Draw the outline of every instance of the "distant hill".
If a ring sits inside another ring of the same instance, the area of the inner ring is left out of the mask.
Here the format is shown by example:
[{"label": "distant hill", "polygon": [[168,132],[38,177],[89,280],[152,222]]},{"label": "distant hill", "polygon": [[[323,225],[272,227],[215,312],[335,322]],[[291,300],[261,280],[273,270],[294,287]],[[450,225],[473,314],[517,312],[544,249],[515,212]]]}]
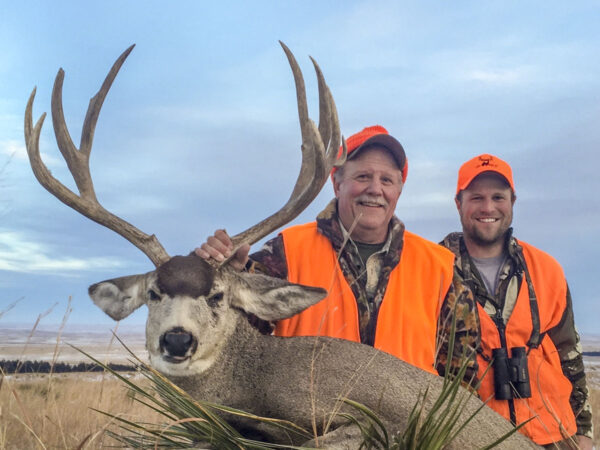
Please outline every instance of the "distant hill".
[{"label": "distant hill", "polygon": [[[22,362],[15,360],[8,361],[0,360],[0,368],[5,374],[24,373],[49,373],[92,372],[101,372],[105,370],[102,366],[94,363],[86,363],[70,364],[59,362],[52,364],[46,361],[26,361]],[[107,365],[111,370],[119,372],[131,372],[136,370],[134,366],[130,365],[109,363]]]}]

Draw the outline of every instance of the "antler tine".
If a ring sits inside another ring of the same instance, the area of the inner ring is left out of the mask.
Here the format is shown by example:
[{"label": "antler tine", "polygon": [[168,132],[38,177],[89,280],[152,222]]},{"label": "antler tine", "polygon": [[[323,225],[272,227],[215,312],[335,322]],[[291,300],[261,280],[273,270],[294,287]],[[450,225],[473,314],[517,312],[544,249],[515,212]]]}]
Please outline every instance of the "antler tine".
[{"label": "antler tine", "polygon": [[65,121],[62,103],[62,90],[64,78],[64,72],[62,68],[58,71],[53,88],[51,105],[54,130],[58,146],[76,183],[79,192],[84,196],[96,199],[93,184],[89,170],[89,160],[95,129],[101,108],[108,92],[122,65],[135,46],[134,43],[123,52],[115,62],[106,77],[100,89],[95,96],[91,97],[82,129],[80,147],[79,151],[73,143]]},{"label": "antler tine", "polygon": [[[332,109],[329,105],[333,104],[333,99],[329,97],[329,91],[324,79],[322,72],[316,61],[311,56],[310,58],[316,71],[318,83],[319,101],[319,134],[328,152],[329,148],[329,145],[332,139],[331,119]],[[339,142],[339,135],[336,140]]]},{"label": "antler tine", "polygon": [[97,122],[102,106],[107,94],[111,87],[121,67],[136,45],[133,44],[125,50],[114,63],[97,94],[90,100],[83,126],[80,144],[80,152],[89,156],[91,149]]},{"label": "antler tine", "polygon": [[[311,189],[311,185],[310,180],[322,178],[324,168],[323,162],[324,148],[324,141],[320,135],[320,131],[309,117],[306,97],[305,86],[301,70],[294,56],[287,46],[280,41],[280,44],[285,52],[293,74],[296,88],[298,111],[301,131],[302,143],[301,147],[302,155],[302,162],[300,172],[292,193],[284,208],[289,205],[293,206],[294,199],[296,199],[296,204],[305,199],[309,201],[304,205],[298,206],[299,212],[306,208],[313,198],[308,199],[309,195],[303,194],[307,189]],[[328,121],[331,117],[327,113],[324,118],[320,116],[320,120]],[[320,103],[323,96],[320,90]],[[325,129],[330,129],[330,127],[322,127]],[[324,108],[326,113],[328,108]]]},{"label": "antler tine", "polygon": [[39,140],[45,112],[33,128],[32,111],[36,89],[33,90],[28,101],[25,114],[25,140],[30,163],[35,176],[42,186],[62,202],[92,220],[114,231],[129,241],[145,253],[156,267],[168,260],[169,256],[155,236],[145,234],[127,222],[106,210],[98,201],[95,194],[89,168],[89,160],[95,127],[102,104],[121,66],[133,48],[133,44],[115,62],[98,93],[91,99],[83,126],[80,150],[74,146],[66,125],[62,105],[62,88],[65,72],[60,68],[55,80],[52,97],[52,115],[57,144],[77,185],[80,195],[74,193],[53,177],[40,157]]},{"label": "antler tine", "polygon": [[[326,84],[321,70],[316,61],[310,56],[316,71],[318,80],[320,108],[319,133],[323,137],[328,136],[322,141],[327,144],[325,155],[328,162],[329,171],[334,167],[340,167],[345,163],[347,155],[347,149],[345,139],[341,136],[337,111],[333,97],[330,90]],[[342,148],[340,153],[339,144],[341,138],[342,144]],[[336,124],[338,126],[331,127],[332,124]],[[325,116],[329,120],[323,120]]]},{"label": "antler tine", "polygon": [[[308,116],[306,108],[306,97],[303,84],[296,84],[302,88],[297,88],[300,120],[301,124],[310,125],[306,127],[307,132],[303,134],[303,141],[302,145],[303,159],[301,171],[295,188],[289,200],[295,199],[294,205],[298,210],[298,215],[318,195],[326,181],[332,167],[342,165],[345,161],[345,152],[338,157],[338,152],[341,136],[335,103],[320,68],[315,60],[311,57],[317,77],[319,92],[319,126],[317,131],[314,123]],[[302,75],[298,65],[288,48],[287,53],[296,79],[302,79]],[[304,107],[300,107],[301,102]]]},{"label": "antler tine", "polygon": [[[309,118],[303,77],[295,58],[287,46],[279,41],[288,59],[294,78],[297,97],[299,119],[302,139],[302,165],[295,185],[291,195],[286,203],[279,211],[241,233],[231,238],[234,246],[234,251],[244,243],[253,244],[274,230],[289,222],[299,215],[312,201],[318,194],[327,180],[333,166],[341,165],[345,160],[345,150],[338,159],[338,151],[341,135],[337,113],[333,97],[316,62],[312,60],[316,71],[319,87],[319,127]],[[214,261],[215,266],[223,265]]]}]

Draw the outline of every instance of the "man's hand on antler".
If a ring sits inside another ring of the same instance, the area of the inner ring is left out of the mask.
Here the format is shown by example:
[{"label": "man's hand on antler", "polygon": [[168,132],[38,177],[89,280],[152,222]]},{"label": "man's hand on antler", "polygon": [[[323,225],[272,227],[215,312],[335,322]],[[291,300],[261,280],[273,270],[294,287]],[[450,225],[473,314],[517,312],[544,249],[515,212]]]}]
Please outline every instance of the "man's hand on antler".
[{"label": "man's hand on antler", "polygon": [[218,229],[213,236],[208,237],[206,242],[199,247],[195,249],[195,254],[206,260],[212,258],[217,261],[222,262],[231,257],[231,258],[228,262],[230,266],[239,271],[243,270],[248,260],[248,256],[250,249],[250,245],[244,244],[238,249],[232,258],[233,244],[227,232],[223,229]]}]

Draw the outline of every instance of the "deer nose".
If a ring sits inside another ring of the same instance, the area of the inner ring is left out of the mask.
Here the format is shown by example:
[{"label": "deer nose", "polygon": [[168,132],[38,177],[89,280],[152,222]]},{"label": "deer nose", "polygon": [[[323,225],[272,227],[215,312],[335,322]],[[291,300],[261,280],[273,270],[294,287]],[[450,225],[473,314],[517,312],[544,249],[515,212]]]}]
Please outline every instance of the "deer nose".
[{"label": "deer nose", "polygon": [[190,349],[195,352],[196,340],[191,333],[180,327],[178,327],[170,330],[163,334],[160,339],[160,343],[161,351],[172,357],[183,357],[187,356]]}]

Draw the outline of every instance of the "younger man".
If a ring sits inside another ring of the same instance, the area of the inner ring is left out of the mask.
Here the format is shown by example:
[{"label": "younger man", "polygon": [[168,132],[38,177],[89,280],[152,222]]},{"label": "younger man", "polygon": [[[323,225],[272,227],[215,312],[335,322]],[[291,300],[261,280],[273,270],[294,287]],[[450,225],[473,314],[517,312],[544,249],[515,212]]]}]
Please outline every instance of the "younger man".
[{"label": "younger man", "polygon": [[[483,401],[490,399],[488,405],[517,425],[532,418],[520,431],[539,444],[555,448],[554,444],[572,437],[582,449],[592,449],[592,421],[580,344],[574,321],[571,296],[561,267],[551,256],[512,236],[511,222],[516,198],[511,168],[507,163],[492,155],[484,154],[465,162],[459,170],[455,202],[460,216],[463,232],[449,234],[442,243],[456,255],[455,265],[458,273],[472,289],[479,310],[482,340],[478,358],[481,383],[479,393]],[[492,369],[483,377],[490,363]]]}]

